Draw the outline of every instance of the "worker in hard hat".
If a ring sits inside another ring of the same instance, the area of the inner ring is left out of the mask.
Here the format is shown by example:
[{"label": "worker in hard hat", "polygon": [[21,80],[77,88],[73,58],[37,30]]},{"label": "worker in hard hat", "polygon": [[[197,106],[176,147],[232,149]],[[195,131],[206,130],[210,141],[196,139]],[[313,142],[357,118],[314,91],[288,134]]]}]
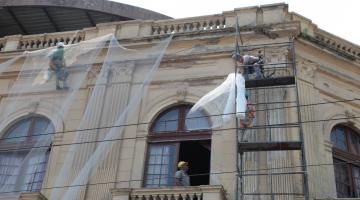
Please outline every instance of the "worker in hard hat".
[{"label": "worker in hard hat", "polygon": [[64,49],[64,43],[62,42],[58,42],[56,46],[57,48],[50,52],[51,53],[47,56],[50,58],[50,69],[54,71],[56,75],[56,89],[59,90],[64,89],[68,89],[66,81],[69,74],[67,70],[65,68]]},{"label": "worker in hard hat", "polygon": [[179,169],[175,174],[175,185],[178,186],[190,186],[190,178],[188,174],[187,173],[189,169],[188,162],[183,161],[179,161],[181,162],[178,162],[178,169]]}]

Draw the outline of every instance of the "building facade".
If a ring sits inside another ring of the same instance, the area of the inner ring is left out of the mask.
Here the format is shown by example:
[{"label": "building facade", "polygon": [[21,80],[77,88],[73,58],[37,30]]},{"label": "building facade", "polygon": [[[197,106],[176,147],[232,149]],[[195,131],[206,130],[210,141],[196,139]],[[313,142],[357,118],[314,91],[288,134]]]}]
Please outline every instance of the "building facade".
[{"label": "building facade", "polygon": [[[24,52],[55,46],[56,42],[77,43],[113,33],[121,44],[130,49],[141,49],[157,44],[171,33],[176,32],[149,87],[147,92],[129,123],[134,125],[126,127],[121,140],[116,141],[106,160],[85,185],[77,186],[82,188],[76,199],[101,199],[104,195],[109,199],[202,199],[316,199],[350,197],[360,197],[360,165],[356,162],[360,156],[360,54],[360,47],[320,29],[310,20],[295,13],[289,12],[286,3],[235,9],[214,15],[180,19],[158,20],[138,20],[98,24],[94,27],[75,31],[33,35],[11,35],[0,39],[0,61],[6,61]],[[266,89],[266,85],[257,90],[249,90],[251,102],[266,105],[257,106],[257,123],[259,127],[247,135],[247,141],[256,138],[263,142],[302,139],[305,152],[272,152],[262,151],[257,155],[249,153],[244,161],[244,171],[253,174],[254,178],[244,178],[241,186],[238,179],[238,133],[235,122],[224,128],[210,129],[212,108],[204,111],[196,122],[198,126],[207,128],[195,131],[188,129],[187,112],[201,97],[222,83],[228,74],[234,72],[234,61],[232,57],[238,39],[240,51],[253,55],[263,54],[266,63],[273,63],[273,67],[267,68],[269,77],[295,76],[296,88],[289,88],[285,86]],[[65,133],[78,128],[92,85],[83,84],[76,99],[78,106],[72,108],[62,121],[52,119],[47,113],[59,106],[57,101],[47,104],[33,104],[26,109],[18,110],[14,109],[0,133],[1,138],[10,137],[17,128],[25,126],[35,127],[39,124],[52,124],[52,129],[56,132],[49,151],[43,156],[44,164],[35,171],[40,176],[31,180],[27,190],[15,199],[50,199],[54,184],[70,147],[65,145],[73,142],[73,135]],[[174,187],[172,174],[177,170],[176,163],[181,160],[189,160],[191,187]],[[9,89],[16,78],[22,62],[13,63],[11,70],[1,74],[0,90],[1,102],[9,98]],[[119,103],[132,90],[110,87],[105,89]],[[1,165],[7,165],[6,160],[11,160],[10,147],[1,145]],[[97,109],[106,120],[108,111],[117,103],[104,105]],[[61,95],[55,91],[43,94],[31,94],[34,98]],[[93,151],[84,147],[84,155],[91,155]],[[34,135],[34,128],[28,128],[26,135]],[[296,120],[298,126],[279,126],[283,124],[294,124]],[[118,80],[115,73],[111,79],[114,83]],[[302,158],[305,158],[306,168],[302,168]],[[6,195],[0,195],[0,199],[13,198]],[[72,172],[76,176],[78,170],[75,165]],[[244,187],[241,195],[239,187]],[[261,136],[249,136],[256,133]],[[117,75],[125,76],[126,72]],[[280,127],[269,127],[274,124]],[[68,189],[65,184],[62,190]],[[261,125],[269,126],[261,129]]]}]

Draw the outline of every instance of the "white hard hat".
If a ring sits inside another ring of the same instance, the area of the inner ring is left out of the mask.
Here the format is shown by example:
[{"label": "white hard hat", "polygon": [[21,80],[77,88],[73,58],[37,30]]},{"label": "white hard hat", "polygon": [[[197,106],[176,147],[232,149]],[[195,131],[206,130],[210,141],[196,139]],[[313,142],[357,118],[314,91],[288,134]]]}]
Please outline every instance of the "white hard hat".
[{"label": "white hard hat", "polygon": [[59,48],[63,48],[64,47],[64,43],[62,42],[58,42],[56,46]]}]

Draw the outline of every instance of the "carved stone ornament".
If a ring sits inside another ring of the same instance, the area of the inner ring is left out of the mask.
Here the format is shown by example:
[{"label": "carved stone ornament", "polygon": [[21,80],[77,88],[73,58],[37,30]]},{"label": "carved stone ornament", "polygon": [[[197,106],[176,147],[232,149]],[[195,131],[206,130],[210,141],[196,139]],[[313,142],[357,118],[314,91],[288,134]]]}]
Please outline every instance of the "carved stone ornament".
[{"label": "carved stone ornament", "polygon": [[317,70],[317,64],[309,60],[301,59],[299,62],[298,67],[299,65],[300,76],[305,79],[310,78],[314,78],[316,70]]},{"label": "carved stone ornament", "polygon": [[29,103],[29,112],[32,113],[36,113],[37,110],[40,104],[40,103],[36,101],[37,102],[33,102]]},{"label": "carved stone ornament", "polygon": [[355,116],[355,114],[350,111],[346,110],[345,113],[346,118],[354,118]]},{"label": "carved stone ornament", "polygon": [[92,67],[88,73],[88,79],[96,79],[101,70],[101,66],[97,65],[93,66]]},{"label": "carved stone ornament", "polygon": [[176,94],[176,98],[178,102],[186,101],[185,100],[187,95],[187,91],[185,87],[184,89],[181,89],[177,90]]},{"label": "carved stone ornament", "polygon": [[136,65],[132,62],[127,62],[129,63],[124,63],[116,65],[112,65],[111,67],[111,71],[112,75],[116,76],[123,75],[127,76],[131,76],[134,70],[135,66]]}]

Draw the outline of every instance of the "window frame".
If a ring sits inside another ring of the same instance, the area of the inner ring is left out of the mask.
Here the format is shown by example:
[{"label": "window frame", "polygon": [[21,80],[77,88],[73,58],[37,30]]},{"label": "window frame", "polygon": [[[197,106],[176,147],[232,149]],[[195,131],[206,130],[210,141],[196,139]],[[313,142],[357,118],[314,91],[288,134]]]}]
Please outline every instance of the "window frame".
[{"label": "window frame", "polygon": [[[9,149],[15,152],[18,151],[22,151],[27,152],[28,150],[26,149],[30,149],[36,144],[37,140],[33,138],[39,137],[37,136],[33,137],[34,129],[36,121],[36,119],[45,119],[53,126],[53,130],[55,131],[55,127],[52,122],[51,120],[46,117],[39,115],[29,115],[27,116],[19,119],[10,124],[5,130],[4,128],[4,134],[2,134],[0,142],[0,152],[7,152],[10,150]],[[25,137],[25,141],[20,141],[6,142],[6,140],[11,140],[11,138],[4,139],[10,134],[12,134],[9,132],[20,125],[19,123],[26,123],[23,121],[31,119],[29,128]],[[22,149],[18,149],[21,144]],[[13,126],[18,125],[15,127]]]},{"label": "window frame", "polygon": [[[147,140],[146,157],[144,165],[145,165],[143,172],[143,176],[142,187],[147,187],[146,183],[148,175],[149,162],[150,156],[150,146],[158,144],[172,144],[176,145],[176,149],[174,170],[177,171],[176,163],[179,161],[180,142],[184,141],[199,140],[211,140],[212,131],[209,126],[209,129],[195,130],[186,130],[185,125],[186,109],[191,108],[192,105],[186,104],[181,104],[179,105],[171,106],[166,109],[162,110],[152,123],[149,130],[149,134],[147,136]],[[155,132],[154,129],[155,124],[162,116],[175,109],[179,109],[178,116],[178,126],[176,131],[160,132]],[[208,113],[204,113],[205,117]],[[209,123],[210,125],[210,119],[208,118]]]},{"label": "window frame", "polygon": [[[332,150],[333,163],[336,164],[335,160],[341,161],[344,162],[352,162],[355,160],[360,160],[360,153],[354,153],[352,150],[351,145],[353,145],[351,142],[350,134],[355,134],[359,139],[360,137],[359,133],[352,128],[349,127],[344,125],[337,125],[332,128],[331,135],[333,134],[333,130],[337,128],[338,128],[342,129],[344,134],[345,138],[346,151],[336,147],[337,146],[333,145]],[[340,197],[343,198],[349,198],[360,197],[360,196],[356,196],[355,189],[356,185],[355,180],[355,178],[353,174],[353,170],[354,166],[356,167],[360,167],[360,163],[343,163],[346,167],[347,175],[349,176],[349,180],[348,184],[350,187],[350,196],[348,197]],[[336,174],[335,175],[335,183],[336,185],[338,181],[336,179]],[[338,191],[336,191],[337,195],[339,195]],[[335,171],[335,166],[334,169],[334,173],[336,173]]]},{"label": "window frame", "polygon": [[[186,109],[192,106],[190,105],[185,104],[183,105],[179,105],[171,107],[162,111],[160,115],[156,117],[154,121],[152,123],[148,136],[148,142],[150,143],[161,142],[175,142],[179,141],[200,140],[210,140],[212,131],[211,129],[193,130],[192,131],[186,130],[185,125]],[[159,118],[160,118],[164,115],[172,110],[176,110],[174,109],[179,109],[178,116],[178,126],[176,131],[160,132],[155,132],[154,129],[155,124]]]},{"label": "window frame", "polygon": [[[36,144],[39,141],[35,138],[41,137],[42,132],[40,135],[34,135],[35,126],[37,121],[44,120],[47,122],[47,126],[51,125],[54,133],[55,131],[55,127],[51,120],[44,116],[40,115],[36,115],[28,115],[24,117],[18,119],[9,124],[4,130],[0,138],[3,140],[0,140],[0,153],[6,153],[23,154],[26,156]],[[43,183],[45,179],[46,171],[51,151],[51,144],[48,148],[45,155],[45,161],[37,164],[37,165],[41,165],[45,164],[43,171],[39,171],[36,169],[32,176],[32,180],[26,184],[27,189],[23,192],[37,192],[41,190]],[[15,128],[19,127],[23,123],[27,123],[27,120],[31,120],[30,121],[29,127],[27,131],[26,135],[18,138],[25,137],[25,141],[14,141],[6,142],[7,139],[11,140],[11,138],[4,139],[9,136]],[[42,177],[41,184],[38,189],[37,186],[40,182],[39,180],[35,181],[35,176],[43,172]]]}]

